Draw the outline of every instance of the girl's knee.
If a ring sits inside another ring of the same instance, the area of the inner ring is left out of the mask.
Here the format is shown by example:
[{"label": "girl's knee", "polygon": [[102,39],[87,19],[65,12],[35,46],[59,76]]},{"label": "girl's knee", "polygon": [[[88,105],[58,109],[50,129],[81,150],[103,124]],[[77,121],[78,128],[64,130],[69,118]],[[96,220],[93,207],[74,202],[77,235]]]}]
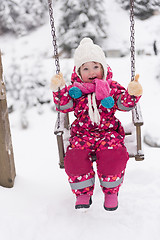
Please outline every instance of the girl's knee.
[{"label": "girl's knee", "polygon": [[128,159],[129,158],[128,153],[125,147],[120,147],[116,149],[108,149],[102,150],[98,152],[97,151],[96,157],[97,155],[97,169],[99,173],[106,175],[112,175],[117,174],[124,170],[126,166]]},{"label": "girl's knee", "polygon": [[67,175],[72,176],[80,176],[86,174],[91,171],[92,167],[92,164],[90,160],[89,159],[89,150],[85,150],[73,148],[73,149],[68,150],[65,157],[64,162],[65,170],[67,174]]}]

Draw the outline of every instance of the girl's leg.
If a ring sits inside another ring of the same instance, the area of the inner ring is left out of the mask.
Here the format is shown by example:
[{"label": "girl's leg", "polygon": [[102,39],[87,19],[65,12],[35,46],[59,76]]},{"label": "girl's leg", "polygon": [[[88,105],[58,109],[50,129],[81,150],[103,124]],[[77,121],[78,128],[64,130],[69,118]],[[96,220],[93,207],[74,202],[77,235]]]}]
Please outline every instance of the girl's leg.
[{"label": "girl's leg", "polygon": [[108,192],[113,193],[118,192],[119,188],[123,181],[124,173],[129,156],[125,146],[124,145],[122,137],[120,137],[118,133],[114,131],[110,132],[106,132],[101,138],[97,144],[97,149],[96,153],[97,161],[96,160],[97,166],[97,170],[101,185],[104,193]]},{"label": "girl's leg", "polygon": [[69,182],[72,190],[76,195],[85,194],[93,195],[94,184],[95,180],[95,174],[93,170],[92,163],[89,158],[89,151],[87,150],[85,150],[73,148],[73,149],[68,150],[66,154],[64,163],[65,167],[65,170],[69,178]]},{"label": "girl's leg", "polygon": [[103,192],[105,193],[110,192],[108,193],[118,192],[121,185],[123,181],[125,168],[126,168],[126,164],[128,159],[128,154],[125,147],[120,147],[116,149],[108,149],[102,150],[97,152],[96,157],[97,155],[97,170],[100,181],[100,183],[102,187]]},{"label": "girl's leg", "polygon": [[[95,174],[93,170],[91,158],[90,152],[91,154],[91,149],[89,149],[90,143],[89,145],[88,139],[87,137],[83,138],[75,137],[73,138],[72,138],[70,146],[69,146],[64,160],[65,170],[69,178],[69,182],[73,193],[75,193],[78,201],[78,196],[87,195],[89,196],[88,201],[90,206],[91,202],[90,198],[93,194],[95,178]],[[80,198],[81,203],[82,201],[86,202],[86,198],[84,199]]]},{"label": "girl's leg", "polygon": [[91,196],[93,195],[94,186],[95,178],[95,174],[93,170],[91,161],[89,159],[89,151],[85,150],[77,149],[72,149],[67,151],[65,159],[65,170],[69,178],[69,181],[72,191],[76,196],[76,200],[75,207],[76,209],[83,208],[89,208],[92,202]]},{"label": "girl's leg", "polygon": [[118,205],[118,193],[119,189],[123,182],[126,165],[129,157],[126,149],[124,145],[117,142],[117,144],[106,146],[112,142],[112,140],[108,141],[108,137],[107,140],[106,145],[104,141],[104,140],[100,143],[96,153],[97,159],[97,170],[100,182],[100,184],[105,195],[104,208],[107,210],[113,210],[117,209]]}]

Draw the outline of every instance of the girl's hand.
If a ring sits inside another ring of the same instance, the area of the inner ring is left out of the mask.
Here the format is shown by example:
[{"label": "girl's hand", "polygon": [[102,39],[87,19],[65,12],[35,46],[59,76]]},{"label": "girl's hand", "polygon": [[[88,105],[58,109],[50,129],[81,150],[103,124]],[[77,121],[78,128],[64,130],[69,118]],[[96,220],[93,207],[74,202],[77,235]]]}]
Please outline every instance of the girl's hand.
[{"label": "girl's hand", "polygon": [[135,77],[135,80],[130,82],[128,86],[128,93],[131,95],[137,96],[137,97],[142,95],[143,91],[141,84],[138,82],[139,76],[139,75],[138,73]]},{"label": "girl's hand", "polygon": [[62,73],[58,73],[60,74],[57,74],[52,77],[50,87],[52,91],[57,91],[59,87],[60,89],[62,87],[66,84],[65,83]]}]

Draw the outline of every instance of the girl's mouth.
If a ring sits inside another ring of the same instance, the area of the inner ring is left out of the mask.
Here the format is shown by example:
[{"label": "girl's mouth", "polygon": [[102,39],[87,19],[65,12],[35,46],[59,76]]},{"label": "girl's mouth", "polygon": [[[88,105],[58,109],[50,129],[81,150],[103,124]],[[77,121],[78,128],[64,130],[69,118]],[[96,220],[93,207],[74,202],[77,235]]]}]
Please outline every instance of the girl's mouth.
[{"label": "girl's mouth", "polygon": [[93,80],[97,78],[95,77],[91,78],[89,78],[89,80]]}]

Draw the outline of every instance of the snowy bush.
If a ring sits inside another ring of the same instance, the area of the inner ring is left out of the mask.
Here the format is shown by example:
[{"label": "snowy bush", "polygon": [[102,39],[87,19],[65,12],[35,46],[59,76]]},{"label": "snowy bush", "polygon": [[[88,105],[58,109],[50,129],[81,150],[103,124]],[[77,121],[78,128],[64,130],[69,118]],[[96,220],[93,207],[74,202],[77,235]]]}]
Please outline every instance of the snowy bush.
[{"label": "snowy bush", "polygon": [[50,90],[48,81],[43,61],[39,61],[39,58],[32,59],[33,57],[29,56],[23,59],[12,59],[12,63],[9,64],[6,72],[4,76],[7,94],[7,101],[9,112],[18,111],[20,115],[20,120],[22,128],[27,128],[29,121],[27,114],[28,110],[35,107],[36,111],[41,114],[47,104],[51,105],[53,111],[56,110],[54,105],[52,101],[52,94]]},{"label": "snowy bush", "polygon": [[20,62],[13,60],[5,76],[5,81],[9,106],[11,108],[14,110],[20,109],[23,112],[30,108],[34,106],[40,106],[46,103],[50,103],[51,100],[49,95],[49,88],[45,74],[43,71],[43,66],[35,58],[34,62],[26,58]]},{"label": "snowy bush", "polygon": [[62,9],[61,7],[61,18],[59,26],[59,44],[62,51],[66,53],[66,55],[70,57],[72,55],[72,51],[77,47],[81,39],[86,36],[92,38],[97,44],[101,44],[101,40],[107,37],[106,31],[106,27],[107,23],[106,22],[103,1],[95,0],[97,1],[87,0],[78,1],[76,0],[71,0],[65,1],[65,5],[63,0],[61,2]]},{"label": "snowy bush", "polygon": [[5,0],[7,1],[0,0],[0,34],[6,33],[9,32],[13,33],[19,36],[24,35],[29,31],[43,24],[45,20],[44,15],[45,17],[47,7],[46,2],[42,0],[27,0],[23,1],[17,0]]},{"label": "snowy bush", "polygon": [[[134,11],[135,17],[136,15],[139,19],[144,20],[154,15],[155,11],[160,11],[160,1],[158,0],[135,0],[134,3]],[[126,0],[116,0],[121,4],[124,9],[129,10],[130,8],[130,1]]]}]

